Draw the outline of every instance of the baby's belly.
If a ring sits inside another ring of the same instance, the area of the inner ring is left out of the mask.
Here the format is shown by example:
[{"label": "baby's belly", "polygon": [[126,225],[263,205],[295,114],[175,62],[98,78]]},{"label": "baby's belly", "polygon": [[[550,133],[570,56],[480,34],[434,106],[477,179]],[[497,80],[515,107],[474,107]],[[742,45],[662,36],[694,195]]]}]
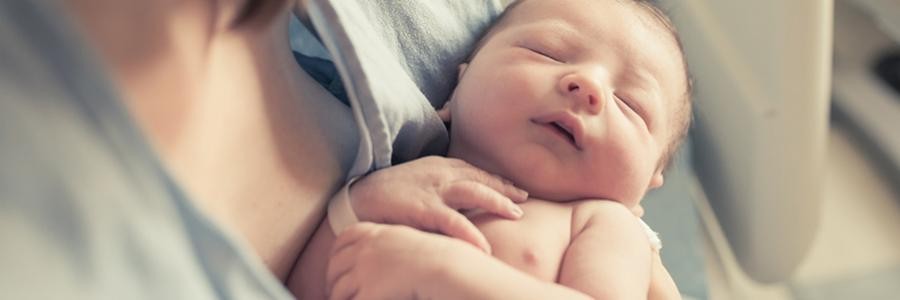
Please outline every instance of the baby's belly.
[{"label": "baby's belly", "polygon": [[526,214],[521,220],[513,221],[486,214],[482,214],[471,218],[474,223],[484,234],[491,245],[493,255],[504,262],[518,269],[545,281],[556,282],[564,254],[571,240],[572,233],[571,224],[575,203],[558,203],[532,199],[520,205]]}]

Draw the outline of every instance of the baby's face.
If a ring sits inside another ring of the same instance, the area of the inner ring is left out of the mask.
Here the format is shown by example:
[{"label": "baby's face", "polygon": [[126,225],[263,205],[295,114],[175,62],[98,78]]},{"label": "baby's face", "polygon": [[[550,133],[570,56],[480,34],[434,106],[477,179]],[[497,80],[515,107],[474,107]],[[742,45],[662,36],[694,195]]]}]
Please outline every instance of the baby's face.
[{"label": "baby's face", "polygon": [[585,199],[611,199],[633,208],[648,189],[663,184],[659,161],[673,135],[674,108],[683,97],[685,81],[681,55],[669,33],[644,9],[626,1],[606,0],[569,0],[565,1],[529,1],[516,8],[489,38],[469,65],[461,67],[461,79],[449,105],[452,118],[450,156],[461,158],[489,171],[510,179],[536,197],[558,201]]}]

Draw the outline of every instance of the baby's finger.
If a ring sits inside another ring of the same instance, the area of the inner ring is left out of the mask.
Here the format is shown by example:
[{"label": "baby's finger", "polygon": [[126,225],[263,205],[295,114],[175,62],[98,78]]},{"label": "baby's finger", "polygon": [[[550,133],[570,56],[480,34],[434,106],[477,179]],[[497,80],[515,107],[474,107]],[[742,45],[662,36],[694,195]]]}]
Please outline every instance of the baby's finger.
[{"label": "baby's finger", "polygon": [[489,254],[491,253],[491,247],[483,233],[468,219],[463,215],[454,209],[444,206],[437,206],[432,212],[421,214],[419,223],[427,228],[424,229],[441,233],[448,236],[459,239],[473,245]]},{"label": "baby's finger", "polygon": [[522,202],[528,200],[528,193],[518,187],[514,186],[512,182],[496,175],[494,175],[472,165],[466,163],[464,164],[460,164],[458,169],[460,172],[462,179],[467,179],[481,183],[495,190],[509,198],[514,202]]},{"label": "baby's finger", "polygon": [[445,203],[450,207],[456,209],[470,209],[477,208],[511,219],[517,219],[522,217],[523,213],[522,209],[508,197],[489,187],[479,182],[464,180],[455,182],[450,185],[445,187],[440,193]]}]

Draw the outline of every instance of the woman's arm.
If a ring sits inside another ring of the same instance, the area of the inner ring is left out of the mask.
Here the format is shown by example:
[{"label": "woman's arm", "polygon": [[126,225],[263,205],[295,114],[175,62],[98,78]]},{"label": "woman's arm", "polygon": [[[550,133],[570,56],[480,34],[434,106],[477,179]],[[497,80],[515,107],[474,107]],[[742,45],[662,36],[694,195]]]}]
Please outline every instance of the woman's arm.
[{"label": "woman's arm", "polygon": [[[590,299],[595,298],[638,299],[680,299],[677,289],[656,255],[652,253],[643,229],[629,210],[614,201],[604,204],[598,201],[597,207],[588,206],[576,212],[578,233],[566,254],[560,276],[562,285],[538,280],[486,254],[470,244],[441,235],[427,233],[402,226],[361,223],[342,232],[333,248],[327,278],[327,287],[332,299],[347,299],[355,295],[375,299]],[[617,241],[596,243],[597,239],[615,239],[612,235],[606,237],[603,228],[628,235]],[[611,251],[633,251],[619,254],[604,253],[607,248]],[[622,247],[622,243],[633,246]]]},{"label": "woman's arm", "polygon": [[403,226],[360,223],[342,232],[335,243],[328,269],[327,284],[330,299],[366,298],[371,299],[591,299],[587,295],[561,285],[538,280],[511,267],[471,245],[445,236],[423,232]]},{"label": "woman's arm", "polygon": [[572,288],[551,282],[539,280],[504,263],[496,258],[479,253],[458,253],[458,256],[451,255],[449,259],[457,259],[457,263],[442,272],[437,272],[438,276],[427,284],[432,292],[429,296],[435,295],[434,299],[592,299],[592,297]]}]

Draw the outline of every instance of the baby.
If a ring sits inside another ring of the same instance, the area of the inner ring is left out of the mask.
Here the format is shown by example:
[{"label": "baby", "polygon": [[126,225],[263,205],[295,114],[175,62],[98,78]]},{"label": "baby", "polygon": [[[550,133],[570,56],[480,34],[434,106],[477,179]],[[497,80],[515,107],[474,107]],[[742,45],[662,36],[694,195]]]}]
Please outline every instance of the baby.
[{"label": "baby", "polygon": [[[487,209],[491,214],[470,210],[467,214],[487,240],[492,256],[539,279],[567,286],[595,298],[631,299],[678,297],[676,288],[659,262],[658,253],[639,218],[640,202],[646,191],[663,185],[663,171],[687,130],[690,119],[690,86],[682,53],[675,31],[665,16],[649,2],[631,0],[521,0],[512,4],[482,38],[468,63],[459,67],[459,83],[449,101],[438,113],[450,124],[451,141],[447,156],[463,160],[479,168],[508,179],[529,193],[530,200],[520,204],[523,213]],[[291,279],[292,290],[303,298],[322,298],[326,252],[333,237],[318,238],[329,231],[320,230],[297,264],[303,274]],[[365,203],[367,199],[354,199],[354,203]],[[657,293],[654,289],[669,290]]]}]

